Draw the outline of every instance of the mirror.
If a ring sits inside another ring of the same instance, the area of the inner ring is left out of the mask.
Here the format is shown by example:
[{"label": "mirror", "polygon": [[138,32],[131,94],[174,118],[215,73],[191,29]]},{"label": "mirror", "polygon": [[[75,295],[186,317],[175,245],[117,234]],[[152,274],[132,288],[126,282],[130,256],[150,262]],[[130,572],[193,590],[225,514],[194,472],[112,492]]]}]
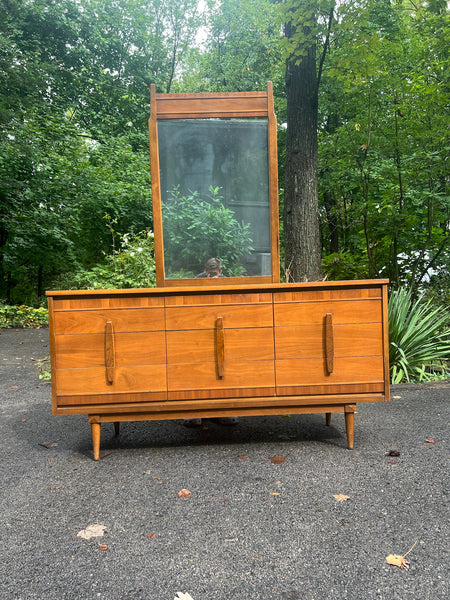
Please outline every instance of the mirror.
[{"label": "mirror", "polygon": [[201,283],[210,273],[205,267],[209,258],[219,259],[220,279],[251,278],[257,282],[279,281],[278,256],[278,198],[276,168],[276,126],[273,115],[271,122],[267,92],[224,94],[156,94],[153,87],[150,126],[150,137],[156,261],[158,285],[179,285],[186,280],[192,280],[189,284]]},{"label": "mirror", "polygon": [[161,198],[163,226],[165,278],[194,278],[203,271],[206,261],[212,257],[220,257],[224,275],[233,277],[271,275],[270,250],[270,214],[267,152],[268,148],[267,119],[250,119],[179,119],[160,121],[158,127]]}]

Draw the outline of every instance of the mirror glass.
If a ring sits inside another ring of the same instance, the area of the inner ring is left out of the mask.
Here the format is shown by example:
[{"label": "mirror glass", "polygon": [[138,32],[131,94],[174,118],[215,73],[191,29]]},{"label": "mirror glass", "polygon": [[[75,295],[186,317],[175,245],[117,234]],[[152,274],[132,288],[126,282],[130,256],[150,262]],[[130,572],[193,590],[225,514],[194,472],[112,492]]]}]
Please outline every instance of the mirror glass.
[{"label": "mirror glass", "polygon": [[210,258],[221,259],[222,275],[228,277],[271,276],[270,215],[268,165],[268,120],[264,118],[218,118],[214,119],[171,119],[158,121],[158,131],[165,273],[165,279],[205,277],[205,265]]}]

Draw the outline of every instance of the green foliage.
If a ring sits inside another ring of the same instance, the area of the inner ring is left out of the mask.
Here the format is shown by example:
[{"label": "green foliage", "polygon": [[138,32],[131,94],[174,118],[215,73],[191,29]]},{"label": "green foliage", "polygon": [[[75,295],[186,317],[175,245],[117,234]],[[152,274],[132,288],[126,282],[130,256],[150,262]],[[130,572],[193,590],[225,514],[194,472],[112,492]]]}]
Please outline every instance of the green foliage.
[{"label": "green foliage", "polygon": [[54,280],[64,273],[90,268],[98,262],[103,253],[111,253],[111,240],[102,226],[102,217],[106,212],[116,219],[118,232],[139,231],[152,225],[150,181],[146,127],[149,109],[149,85],[154,81],[160,91],[169,91],[175,75],[180,69],[200,22],[196,0],[150,0],[144,4],[131,0],[59,0],[34,0],[30,2],[9,0],[0,4],[0,69],[2,73],[2,87],[0,95],[0,297],[11,303],[39,303],[46,288],[54,287]]},{"label": "green foliage", "polygon": [[446,159],[448,155],[447,116],[448,56],[443,42],[448,15],[437,7],[401,2],[364,0],[358,3],[344,2],[337,7],[328,57],[321,84],[319,103],[319,191],[322,202],[321,223],[324,253],[350,252],[355,258],[367,263],[369,277],[388,277],[395,287],[409,285],[416,291],[422,284],[430,266],[438,270],[445,266],[445,251],[450,245],[450,211]]},{"label": "green foliage", "polygon": [[410,291],[401,289],[391,294],[389,301],[389,357],[392,383],[411,382],[417,382],[450,377],[450,328],[448,312],[443,308],[434,306],[430,300],[426,301],[422,299],[412,301]]},{"label": "green foliage", "polygon": [[178,189],[172,190],[164,204],[163,221],[165,261],[165,269],[169,277],[180,276],[180,269],[182,274],[189,273],[194,276],[202,271],[206,260],[212,257],[219,257],[222,261],[225,276],[239,276],[245,274],[240,260],[253,250],[249,224],[238,222],[235,218],[232,210],[224,206],[218,188],[210,187],[210,196],[202,199],[196,191],[187,196],[180,196]]},{"label": "green foliage", "polygon": [[105,257],[103,262],[97,264],[90,269],[66,274],[60,278],[56,285],[57,289],[98,289],[147,288],[156,286],[154,250],[154,235],[149,229],[136,233],[117,234],[113,228],[115,222],[108,218],[108,226],[114,239],[118,238],[119,245],[116,250],[114,241],[113,253]]},{"label": "green foliage", "polygon": [[36,362],[38,368],[39,378],[40,379],[47,382],[51,380],[51,369],[50,356],[48,355],[41,359],[38,359]]},{"label": "green foliage", "polygon": [[[394,287],[411,286],[448,305],[450,202],[448,192],[448,12],[445,0],[416,3],[405,0],[307,0],[206,0],[204,15],[200,15],[197,0],[113,0],[10,0],[0,3],[0,207],[0,297],[8,304],[39,305],[45,289],[52,288],[64,274],[103,268],[102,257],[114,255],[111,237],[102,224],[105,212],[115,219],[117,235],[152,227],[147,127],[150,82],[162,92],[261,90],[273,80],[278,123],[285,123],[285,58],[291,54],[298,63],[313,43],[317,45],[317,69],[321,74],[319,90],[319,189],[322,249],[328,278],[389,277]],[[285,130],[279,127],[280,182],[284,181]],[[281,35],[283,24],[290,24],[292,35],[289,41]],[[430,265],[438,273],[425,285]],[[112,283],[105,272],[98,278]]]},{"label": "green foliage", "polygon": [[206,0],[207,10],[205,14],[205,29],[207,33],[201,50],[191,56],[192,60],[183,76],[181,91],[245,91],[262,90],[266,88],[267,81],[272,80],[282,96],[283,70],[279,68],[282,61],[280,42],[281,21],[277,7],[272,0]]},{"label": "green foliage", "polygon": [[35,308],[23,305],[15,306],[11,306],[0,303],[0,328],[40,328],[48,325],[48,310],[42,307],[38,308]]},{"label": "green foliage", "polygon": [[368,267],[366,262],[362,261],[361,258],[353,255],[349,252],[343,252],[341,253],[333,253],[323,258],[322,263],[323,275],[329,280],[348,280],[363,279],[367,278]]}]

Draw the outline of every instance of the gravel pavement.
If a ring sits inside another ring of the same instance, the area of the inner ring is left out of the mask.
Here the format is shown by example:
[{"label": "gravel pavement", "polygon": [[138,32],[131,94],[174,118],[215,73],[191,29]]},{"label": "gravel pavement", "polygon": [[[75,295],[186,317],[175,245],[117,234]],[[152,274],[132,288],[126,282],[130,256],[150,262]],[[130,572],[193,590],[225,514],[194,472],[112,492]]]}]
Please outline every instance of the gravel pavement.
[{"label": "gravel pavement", "polygon": [[[450,383],[393,386],[391,403],[359,404],[355,422],[355,450],[347,450],[343,415],[334,415],[331,426],[326,428],[324,415],[307,415],[241,418],[237,427],[222,427],[207,420],[200,430],[187,429],[178,421],[123,423],[120,436],[114,439],[113,424],[102,425],[101,461],[93,462],[88,416],[51,416],[51,385],[39,379],[37,362],[49,354],[48,330],[0,330],[0,432],[2,443],[0,470],[0,600],[97,600],[173,600],[177,592],[189,593],[193,600],[441,600],[449,598],[448,526],[448,428]],[[93,524],[104,526],[104,536],[85,539],[77,534]],[[386,563],[388,554],[406,555],[409,571]],[[182,488],[192,492],[189,498],[177,497]],[[334,497],[340,494],[348,498],[340,501]]]}]

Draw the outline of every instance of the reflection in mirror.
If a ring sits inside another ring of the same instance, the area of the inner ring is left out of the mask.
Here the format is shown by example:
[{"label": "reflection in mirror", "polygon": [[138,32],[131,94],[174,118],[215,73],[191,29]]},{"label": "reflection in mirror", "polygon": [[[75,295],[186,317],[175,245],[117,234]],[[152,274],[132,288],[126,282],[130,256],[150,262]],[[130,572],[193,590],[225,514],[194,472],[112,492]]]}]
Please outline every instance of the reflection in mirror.
[{"label": "reflection in mirror", "polygon": [[223,273],[226,277],[271,275],[269,187],[268,178],[268,120],[263,118],[239,119],[172,119],[158,121],[159,154],[164,247],[165,278],[195,278],[204,268],[206,261],[212,257],[219,257],[223,265]]}]

